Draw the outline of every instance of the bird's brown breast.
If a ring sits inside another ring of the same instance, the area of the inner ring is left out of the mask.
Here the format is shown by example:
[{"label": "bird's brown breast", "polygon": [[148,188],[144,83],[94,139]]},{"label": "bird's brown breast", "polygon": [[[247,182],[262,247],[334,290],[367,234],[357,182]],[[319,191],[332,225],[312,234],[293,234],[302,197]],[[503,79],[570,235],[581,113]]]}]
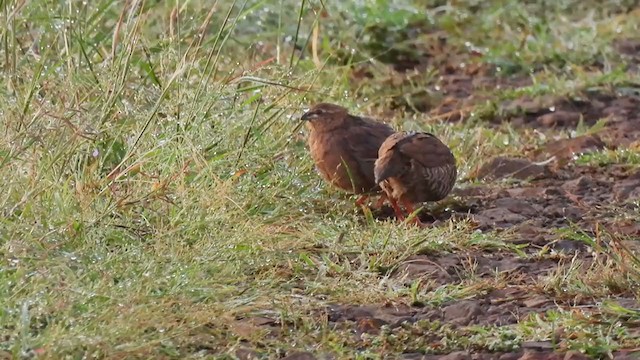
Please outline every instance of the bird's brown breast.
[{"label": "bird's brown breast", "polygon": [[355,193],[363,193],[380,190],[374,179],[374,163],[378,156],[379,147],[388,136],[393,133],[393,129],[384,124],[370,121],[364,121],[359,118],[345,120],[342,126],[312,128],[308,139],[310,150],[318,171],[322,174],[323,178],[335,186],[344,190]]},{"label": "bird's brown breast", "polygon": [[333,132],[313,132],[309,138],[309,143],[311,155],[314,160],[317,169],[325,180],[337,187],[346,191],[356,193],[362,193],[370,191],[375,185],[373,178],[373,170],[370,175],[362,171],[359,161],[350,150],[350,144],[346,142],[344,138]]},{"label": "bird's brown breast", "polygon": [[300,118],[306,122],[309,130],[308,144],[317,169],[325,180],[337,187],[352,193],[365,193],[381,190],[374,179],[374,165],[380,146],[388,136],[394,133],[393,129],[388,125],[366,118],[350,115],[346,109],[338,105],[327,103],[320,103],[315,105]]}]

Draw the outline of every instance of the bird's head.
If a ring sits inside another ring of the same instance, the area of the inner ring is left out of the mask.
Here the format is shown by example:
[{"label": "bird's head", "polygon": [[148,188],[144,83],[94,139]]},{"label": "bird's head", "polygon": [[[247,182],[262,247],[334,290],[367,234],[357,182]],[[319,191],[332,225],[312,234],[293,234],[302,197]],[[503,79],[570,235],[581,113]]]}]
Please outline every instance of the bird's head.
[{"label": "bird's head", "polygon": [[344,121],[348,116],[348,110],[341,106],[328,103],[320,103],[311,107],[307,112],[302,115],[300,119],[307,122],[313,128],[321,128],[326,127],[330,128]]}]

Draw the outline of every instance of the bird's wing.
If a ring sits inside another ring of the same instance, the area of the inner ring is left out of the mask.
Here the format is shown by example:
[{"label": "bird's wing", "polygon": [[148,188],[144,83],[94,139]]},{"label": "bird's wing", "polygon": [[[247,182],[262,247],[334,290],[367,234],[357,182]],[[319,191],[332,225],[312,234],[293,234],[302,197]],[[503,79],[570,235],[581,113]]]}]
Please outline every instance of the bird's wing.
[{"label": "bird's wing", "polygon": [[345,134],[345,142],[349,144],[349,148],[353,157],[356,161],[358,165],[358,171],[365,177],[374,183],[374,166],[375,162],[378,157],[378,152],[384,140],[395,132],[390,126],[364,118],[360,118],[364,123],[359,126],[352,126]]},{"label": "bird's wing", "polygon": [[455,159],[449,148],[436,137],[432,134],[424,132],[419,132],[407,135],[396,145],[397,149],[405,156],[415,161],[424,167],[429,168],[439,167],[445,165],[455,164]]},{"label": "bird's wing", "polygon": [[388,137],[379,148],[378,158],[375,163],[374,171],[376,182],[378,183],[390,177],[398,177],[405,173],[409,169],[410,165],[409,159],[407,159],[400,154],[397,148],[398,143],[403,140],[406,135],[406,132],[397,132]]}]

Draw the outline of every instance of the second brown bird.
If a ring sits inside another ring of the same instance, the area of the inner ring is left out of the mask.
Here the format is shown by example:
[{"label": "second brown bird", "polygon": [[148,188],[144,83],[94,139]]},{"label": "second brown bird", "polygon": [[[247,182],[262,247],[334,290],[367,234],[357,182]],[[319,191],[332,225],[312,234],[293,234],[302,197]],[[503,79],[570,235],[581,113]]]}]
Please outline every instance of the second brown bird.
[{"label": "second brown bird", "polygon": [[322,177],[336,187],[355,194],[363,194],[356,203],[361,206],[371,192],[380,192],[380,188],[375,180],[374,171],[374,165],[378,155],[379,148],[386,138],[395,132],[390,126],[370,119],[349,114],[346,108],[331,103],[321,103],[314,106],[300,118],[307,121],[307,126],[310,131],[308,141],[311,155]]},{"label": "second brown bird", "polygon": [[[414,204],[430,201],[437,201],[446,197],[454,186],[457,175],[456,160],[448,147],[432,134],[424,132],[398,132],[387,138],[379,149],[379,156],[375,164],[375,180],[385,191],[399,219],[404,219],[402,212],[398,206],[397,202],[401,203],[409,213],[414,212]],[[413,220],[421,224],[417,217]]]}]

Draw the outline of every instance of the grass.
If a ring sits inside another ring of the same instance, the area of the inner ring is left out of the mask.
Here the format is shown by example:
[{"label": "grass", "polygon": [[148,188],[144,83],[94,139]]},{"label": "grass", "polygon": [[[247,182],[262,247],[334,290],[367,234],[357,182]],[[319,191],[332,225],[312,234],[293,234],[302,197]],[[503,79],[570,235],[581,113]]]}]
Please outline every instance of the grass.
[{"label": "grass", "polygon": [[[391,358],[402,352],[512,351],[526,341],[548,341],[561,326],[568,335],[555,340],[557,350],[575,349],[597,357],[640,346],[636,335],[637,309],[601,302],[623,296],[637,300],[640,264],[624,248],[593,245],[616,241],[618,235],[590,240],[598,260],[570,259],[526,289],[570,302],[577,297],[594,299],[588,311],[567,306],[522,317],[517,324],[459,326],[426,320],[355,337],[352,322],[330,322],[323,311],[329,304],[440,306],[479,297],[491,290],[512,286],[503,275],[480,279],[472,262],[457,270],[463,280],[442,285],[427,277],[406,280],[393,272],[410,256],[449,256],[466,253],[520,257],[534,261],[538,258],[513,244],[516,232],[475,229],[471,221],[446,220],[442,226],[422,230],[362,215],[349,197],[327,186],[316,174],[297,120],[305,107],[319,99],[340,103],[357,113],[381,117],[398,128],[432,130],[453,148],[463,180],[494,155],[518,155],[541,144],[540,132],[495,121],[504,115],[504,102],[522,97],[571,96],[590,89],[637,89],[638,73],[623,70],[634,60],[617,52],[613,42],[638,33],[638,9],[624,2],[605,5],[564,0],[553,5],[504,0],[480,3],[403,0],[360,1],[356,2],[265,0],[163,2],[159,1],[35,2],[0,0],[0,68],[0,116],[4,125],[0,138],[1,211],[0,228],[0,355],[7,358],[234,358],[240,349],[251,349],[258,357],[273,358],[298,350],[344,358]],[[433,108],[445,100],[435,88],[451,55],[461,56],[457,64],[499,67],[496,76],[505,86],[472,91],[484,99],[471,105],[460,123],[443,122],[412,110],[411,102],[426,100]],[[576,165],[638,164],[637,146],[580,155]],[[419,70],[397,71],[392,68],[400,59],[432,59]],[[448,48],[438,50],[437,34],[446,35]],[[637,220],[637,209],[626,208],[624,217]],[[369,77],[354,76],[354,68],[371,72]],[[521,86],[509,86],[516,79],[529,81]],[[469,181],[459,181],[459,188],[474,185]],[[546,136],[566,136],[564,129]]]}]

